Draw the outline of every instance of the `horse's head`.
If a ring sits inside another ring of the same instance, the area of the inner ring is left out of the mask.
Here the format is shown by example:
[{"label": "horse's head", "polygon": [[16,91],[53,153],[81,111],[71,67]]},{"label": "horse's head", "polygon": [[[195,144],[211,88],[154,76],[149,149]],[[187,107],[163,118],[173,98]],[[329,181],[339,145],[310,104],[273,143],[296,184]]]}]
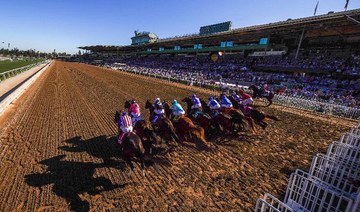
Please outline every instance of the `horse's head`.
[{"label": "horse's head", "polygon": [[190,113],[191,105],[192,107],[193,103],[191,99],[192,98],[186,97],[180,101],[183,102],[187,104],[187,111],[188,109],[187,113]]},{"label": "horse's head", "polygon": [[117,123],[118,123],[118,122],[120,118],[120,114],[117,110],[114,116],[114,122]]},{"label": "horse's head", "polygon": [[149,100],[147,100],[145,104],[145,109],[153,109],[153,106]]},{"label": "horse's head", "polygon": [[125,101],[124,106],[124,108],[129,109],[131,105],[130,101],[128,100],[129,101]]},{"label": "horse's head", "polygon": [[210,108],[204,100],[200,99],[200,101],[202,105],[202,107],[205,113],[210,113]]},{"label": "horse's head", "polygon": [[164,108],[166,116],[167,117],[169,117],[171,113],[171,111],[169,103],[168,103],[164,101],[162,104]]},{"label": "horse's head", "polygon": [[181,102],[183,102],[187,103],[191,102],[191,99],[188,97],[186,97],[182,99]]}]

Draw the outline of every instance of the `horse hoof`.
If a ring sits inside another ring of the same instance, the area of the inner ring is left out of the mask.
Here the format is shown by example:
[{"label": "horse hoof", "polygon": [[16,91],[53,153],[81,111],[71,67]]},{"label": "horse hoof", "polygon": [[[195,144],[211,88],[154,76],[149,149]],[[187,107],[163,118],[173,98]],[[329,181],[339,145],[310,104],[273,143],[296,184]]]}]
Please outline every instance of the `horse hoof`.
[{"label": "horse hoof", "polygon": [[145,170],[142,170],[142,174],[144,178],[146,175]]},{"label": "horse hoof", "polygon": [[151,155],[152,155],[152,151],[153,151],[151,147],[149,153]]},{"label": "horse hoof", "polygon": [[130,170],[128,174],[128,175],[130,178],[132,174],[132,170]]}]

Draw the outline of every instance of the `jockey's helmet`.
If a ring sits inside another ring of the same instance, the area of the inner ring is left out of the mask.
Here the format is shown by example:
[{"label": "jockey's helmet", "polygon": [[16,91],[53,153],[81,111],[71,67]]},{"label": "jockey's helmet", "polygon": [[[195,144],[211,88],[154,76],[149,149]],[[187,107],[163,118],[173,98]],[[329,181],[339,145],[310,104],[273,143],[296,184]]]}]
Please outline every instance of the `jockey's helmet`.
[{"label": "jockey's helmet", "polygon": [[137,101],[133,100],[132,99],[131,104],[136,103],[136,102]]},{"label": "jockey's helmet", "polygon": [[122,116],[128,115],[127,114],[127,112],[122,112]]},{"label": "jockey's helmet", "polygon": [[156,102],[160,102],[160,98],[156,98],[155,101]]},{"label": "jockey's helmet", "polygon": [[235,91],[231,94],[234,96],[236,96],[237,95]]},{"label": "jockey's helmet", "polygon": [[172,103],[172,104],[176,104],[177,102],[177,100],[173,100]]},{"label": "jockey's helmet", "polygon": [[207,99],[210,101],[214,100],[215,99],[211,96]]},{"label": "jockey's helmet", "polygon": [[193,93],[192,96],[192,98],[196,98],[197,97],[195,93]]},{"label": "jockey's helmet", "polygon": [[239,93],[242,94],[245,92],[243,90],[239,90]]}]

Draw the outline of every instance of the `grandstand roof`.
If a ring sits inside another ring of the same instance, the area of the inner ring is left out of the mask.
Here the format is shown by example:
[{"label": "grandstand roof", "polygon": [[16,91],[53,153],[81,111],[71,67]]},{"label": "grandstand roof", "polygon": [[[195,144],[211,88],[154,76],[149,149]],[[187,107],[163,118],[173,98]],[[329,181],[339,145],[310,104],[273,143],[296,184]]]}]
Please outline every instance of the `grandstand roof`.
[{"label": "grandstand roof", "polygon": [[328,14],[295,19],[290,19],[283,21],[272,23],[234,29],[229,31],[216,33],[211,35],[207,35],[201,36],[198,34],[187,36],[162,39],[158,39],[157,42],[134,46],[129,45],[125,46],[105,46],[103,45],[79,47],[80,49],[89,50],[97,52],[124,52],[143,51],[148,48],[171,47],[175,45],[186,46],[190,46],[197,43],[201,43],[204,45],[219,45],[219,41],[226,41],[230,40],[239,43],[258,42],[260,38],[276,35],[298,35],[304,28],[307,32],[307,37],[315,37],[339,35],[354,34],[360,35],[360,25],[349,19],[349,17],[359,20],[360,18],[360,9],[356,9],[337,13],[329,12]]}]

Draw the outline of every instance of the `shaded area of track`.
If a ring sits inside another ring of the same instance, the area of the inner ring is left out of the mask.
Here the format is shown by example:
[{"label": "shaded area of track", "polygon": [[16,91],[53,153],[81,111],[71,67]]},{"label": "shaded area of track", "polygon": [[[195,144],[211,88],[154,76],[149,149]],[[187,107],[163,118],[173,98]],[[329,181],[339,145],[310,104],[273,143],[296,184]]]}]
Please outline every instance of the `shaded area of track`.
[{"label": "shaded area of track", "polygon": [[[209,92],[180,85],[175,86],[159,81],[80,64],[55,62],[32,88],[32,92],[28,93],[24,104],[20,106],[12,124],[4,132],[0,142],[0,159],[1,163],[0,178],[0,211],[21,210],[51,210],[67,208],[75,210],[92,209],[111,209],[119,206],[124,209],[155,210],[163,210],[174,209],[183,211],[191,209],[251,211],[258,197],[266,192],[282,195],[286,186],[289,173],[296,168],[309,166],[311,156],[315,153],[323,151],[332,138],[336,138],[347,127],[332,123],[270,108],[264,109],[268,113],[276,114],[283,121],[271,123],[268,135],[252,135],[244,133],[210,140],[211,151],[198,151],[192,143],[187,143],[164,155],[155,156],[154,160],[156,165],[148,168],[148,174],[144,179],[138,169],[130,179],[123,162],[120,158],[115,143],[116,126],[113,122],[114,110],[122,110],[124,101],[135,98],[143,108],[146,99],[153,99],[158,96],[167,100],[189,96],[195,89],[202,98],[207,96]],[[149,114],[143,109],[146,118]]]}]

